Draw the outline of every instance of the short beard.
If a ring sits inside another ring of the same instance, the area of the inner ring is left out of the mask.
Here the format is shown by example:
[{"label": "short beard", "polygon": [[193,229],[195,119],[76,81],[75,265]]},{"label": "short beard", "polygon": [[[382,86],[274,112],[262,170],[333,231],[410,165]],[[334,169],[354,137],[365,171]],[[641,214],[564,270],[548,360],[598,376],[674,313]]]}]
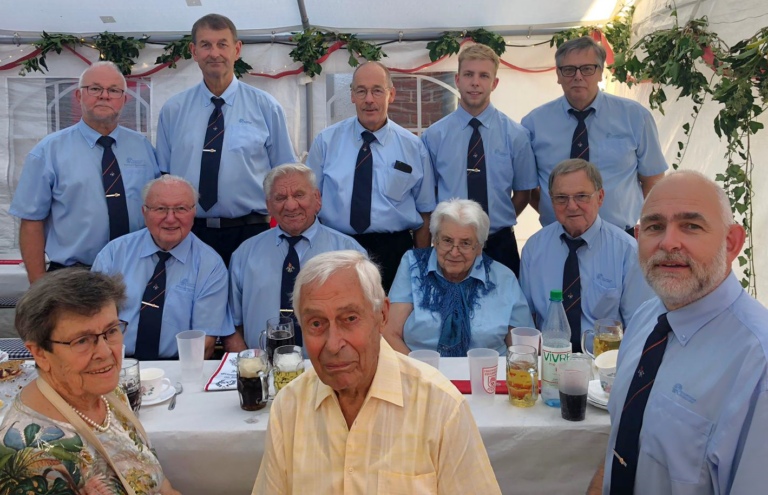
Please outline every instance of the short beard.
[{"label": "short beard", "polygon": [[[726,242],[723,242],[721,247],[710,263],[702,264],[695,261],[688,255],[680,253],[667,253],[660,250],[648,259],[641,262],[643,273],[648,283],[668,309],[676,309],[692,303],[712,292],[722,281],[728,273]],[[676,274],[665,274],[656,270],[656,264],[672,261],[686,263],[691,271],[689,275],[683,276]]]}]

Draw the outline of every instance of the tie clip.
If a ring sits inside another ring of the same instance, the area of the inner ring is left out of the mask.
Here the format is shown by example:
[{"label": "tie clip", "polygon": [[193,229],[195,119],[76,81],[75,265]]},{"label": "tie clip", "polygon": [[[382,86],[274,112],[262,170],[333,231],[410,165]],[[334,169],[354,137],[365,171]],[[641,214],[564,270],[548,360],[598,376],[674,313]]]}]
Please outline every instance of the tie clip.
[{"label": "tie clip", "polygon": [[142,301],[142,304],[148,306],[158,309],[159,309],[159,306],[154,304]]},{"label": "tie clip", "polygon": [[107,198],[118,197],[122,196],[118,193],[113,193],[115,194],[110,194],[106,195]]},{"label": "tie clip", "polygon": [[295,312],[291,309],[280,309],[280,313],[292,313]]},{"label": "tie clip", "polygon": [[203,152],[216,153],[216,149],[203,149]]},{"label": "tie clip", "polygon": [[614,455],[618,460],[622,466],[626,468],[627,467],[627,463],[624,460],[614,449],[613,452]]},{"label": "tie clip", "polygon": [[468,168],[467,171],[470,172],[479,172],[482,170],[475,168]]}]

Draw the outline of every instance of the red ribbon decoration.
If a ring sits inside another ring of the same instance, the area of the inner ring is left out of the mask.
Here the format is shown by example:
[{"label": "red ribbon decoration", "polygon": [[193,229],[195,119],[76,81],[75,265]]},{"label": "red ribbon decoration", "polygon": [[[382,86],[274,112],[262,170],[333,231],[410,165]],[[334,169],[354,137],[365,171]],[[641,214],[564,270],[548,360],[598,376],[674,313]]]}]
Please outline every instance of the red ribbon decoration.
[{"label": "red ribbon decoration", "polygon": [[13,62],[0,66],[0,70],[8,70],[19,66],[22,62],[35,57],[39,55],[43,50],[38,48],[38,49],[23,57],[14,62]]}]

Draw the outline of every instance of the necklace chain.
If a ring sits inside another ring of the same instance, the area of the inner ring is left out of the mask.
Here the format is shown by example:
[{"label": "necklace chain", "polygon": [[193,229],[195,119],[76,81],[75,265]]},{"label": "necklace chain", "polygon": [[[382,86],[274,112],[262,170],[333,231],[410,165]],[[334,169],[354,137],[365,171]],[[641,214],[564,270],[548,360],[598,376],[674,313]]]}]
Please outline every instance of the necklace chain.
[{"label": "necklace chain", "polygon": [[104,422],[100,425],[98,424],[76,408],[70,404],[70,407],[88,424],[94,428],[98,431],[102,433],[106,432],[109,428],[111,423],[111,411],[107,400],[104,396],[100,396],[106,406],[107,414]]}]

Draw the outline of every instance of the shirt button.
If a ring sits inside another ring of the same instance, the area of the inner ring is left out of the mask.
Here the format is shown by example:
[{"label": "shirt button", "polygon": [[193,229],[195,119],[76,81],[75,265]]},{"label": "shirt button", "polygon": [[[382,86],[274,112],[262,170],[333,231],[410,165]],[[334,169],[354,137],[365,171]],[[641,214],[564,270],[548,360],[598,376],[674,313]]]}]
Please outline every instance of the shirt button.
[{"label": "shirt button", "polygon": [[353,468],[349,468],[348,471],[349,473],[353,473],[354,469]]}]

